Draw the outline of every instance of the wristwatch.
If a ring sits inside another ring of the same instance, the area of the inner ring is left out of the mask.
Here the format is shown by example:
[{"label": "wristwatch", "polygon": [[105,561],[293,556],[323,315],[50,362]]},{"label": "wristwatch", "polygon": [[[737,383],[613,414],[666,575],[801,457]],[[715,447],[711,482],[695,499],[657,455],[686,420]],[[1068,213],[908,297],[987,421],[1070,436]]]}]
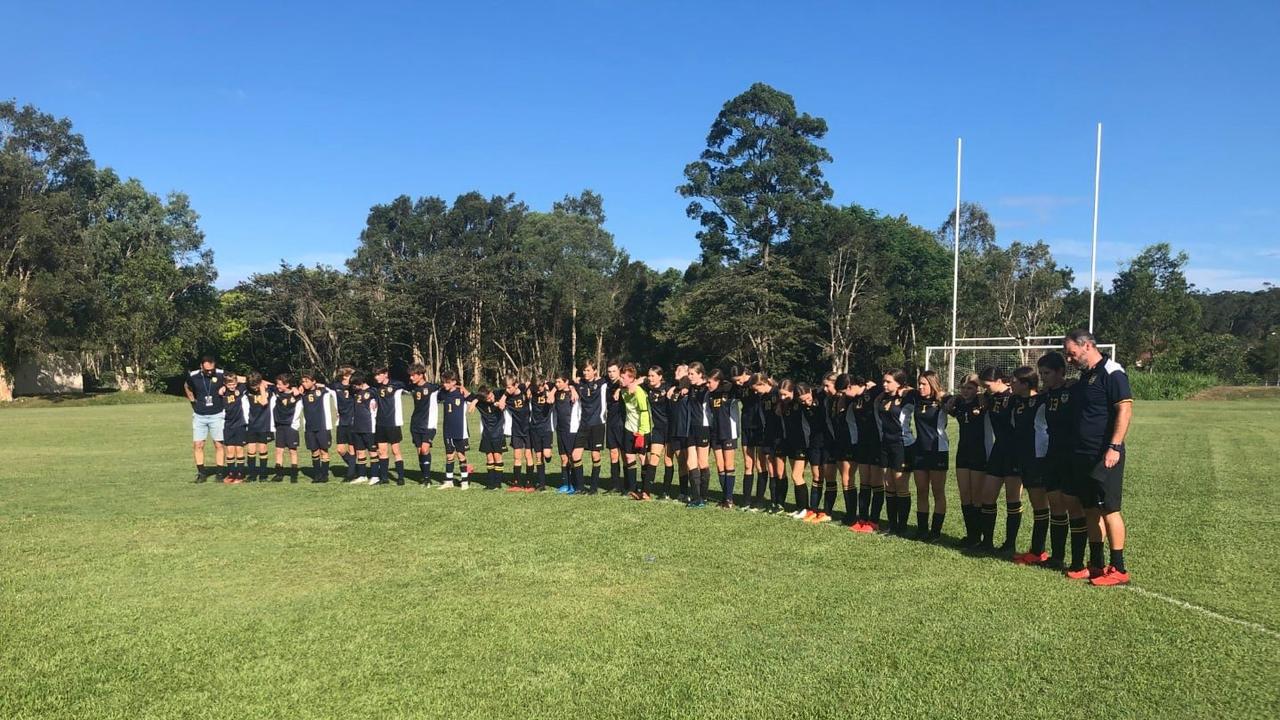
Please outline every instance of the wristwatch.
[{"label": "wristwatch", "polygon": [[1118,444],[1112,443],[1108,445],[1109,449],[1119,452],[1123,450],[1123,444]]}]

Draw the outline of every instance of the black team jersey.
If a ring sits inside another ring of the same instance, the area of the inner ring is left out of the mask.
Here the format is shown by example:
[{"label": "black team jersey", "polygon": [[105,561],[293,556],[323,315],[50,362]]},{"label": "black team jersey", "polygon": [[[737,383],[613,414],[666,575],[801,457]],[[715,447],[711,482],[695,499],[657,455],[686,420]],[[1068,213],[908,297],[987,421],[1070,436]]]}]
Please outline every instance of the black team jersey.
[{"label": "black team jersey", "polygon": [[669,424],[670,402],[666,396],[669,387],[665,382],[655,388],[651,388],[646,385],[646,391],[648,395],[653,433],[658,433],[664,436],[669,435]]},{"label": "black team jersey", "polygon": [[987,409],[985,417],[994,439],[993,447],[1000,446],[1002,452],[1012,451],[1013,437],[1012,413],[1014,408],[1013,403],[1013,395],[1011,390],[1006,390],[1000,393],[992,393],[987,396]]},{"label": "black team jersey", "polygon": [[782,419],[778,412],[780,400],[777,389],[773,389],[760,396],[760,411],[763,421],[764,440],[766,445],[771,447],[779,445],[784,439],[784,431]]},{"label": "black team jersey", "polygon": [[809,445],[810,427],[804,411],[801,407],[798,399],[794,399],[789,402],[780,400],[778,405],[781,416],[783,433],[787,447],[794,451],[800,451],[806,449]]},{"label": "black team jersey", "polygon": [[510,420],[510,435],[514,438],[528,438],[531,421],[531,405],[528,395],[528,389],[522,384],[516,388],[516,393],[504,391],[506,411]]},{"label": "black team jersey", "polygon": [[721,441],[734,440],[738,439],[741,425],[740,411],[735,399],[736,389],[726,384],[721,386],[716,392],[708,391],[707,400],[710,417],[711,438]]},{"label": "black team jersey", "polygon": [[1012,403],[1013,409],[1011,415],[1013,427],[1013,435],[1017,456],[1021,459],[1043,458],[1047,454],[1049,441],[1046,416],[1045,395],[1032,395],[1027,397],[1014,397]]},{"label": "black team jersey", "polygon": [[444,410],[444,422],[443,435],[446,440],[468,439],[469,435],[466,418],[467,402],[461,388],[456,386],[452,389],[442,389],[438,391],[438,398]]},{"label": "black team jersey", "polygon": [[401,399],[405,391],[405,385],[399,381],[391,380],[387,384],[375,386],[374,390],[378,395],[378,408],[376,420],[376,425],[380,427],[402,427],[404,423],[403,410]]},{"label": "black team jersey", "polygon": [[958,396],[952,405],[950,414],[957,421],[959,440],[958,455],[970,458],[985,458],[989,453],[993,438],[991,437],[986,419],[986,409],[981,396],[976,395],[969,401]]},{"label": "black team jersey", "polygon": [[1055,458],[1067,457],[1074,452],[1075,447],[1074,426],[1071,402],[1071,388],[1065,384],[1040,394],[1044,399],[1045,415],[1048,438],[1047,456]]},{"label": "black team jersey", "polygon": [[689,418],[689,427],[691,431],[695,428],[710,428],[710,415],[707,400],[708,391],[706,385],[690,385],[688,399],[685,408]]},{"label": "black team jersey", "polygon": [[537,384],[534,388],[530,402],[530,427],[539,430],[551,430],[553,402],[547,399],[547,387]]},{"label": "black team jersey", "polygon": [[315,386],[309,391],[305,390],[299,398],[302,408],[303,417],[308,431],[323,430],[332,430],[334,426],[334,412],[328,400],[333,392],[321,386]]},{"label": "black team jersey", "polygon": [[881,439],[881,432],[877,418],[876,403],[882,391],[879,385],[866,389],[852,401],[851,407],[858,434],[858,443],[864,446],[879,447]]},{"label": "black team jersey", "polygon": [[488,439],[501,441],[504,435],[506,415],[504,409],[499,407],[496,400],[491,402],[485,399],[476,399],[475,407],[480,416],[482,434]]},{"label": "black team jersey", "polygon": [[605,396],[609,391],[609,382],[603,378],[597,378],[593,380],[583,380],[575,385],[578,396],[579,414],[582,425],[586,427],[593,427],[605,424]]},{"label": "black team jersey", "polygon": [[339,427],[351,427],[354,422],[354,388],[349,382],[341,381],[334,388]]},{"label": "black team jersey", "polygon": [[625,426],[625,404],[623,398],[624,390],[620,381],[616,382],[610,381],[607,387],[606,410],[606,417],[609,426],[620,428]]},{"label": "black team jersey", "polygon": [[947,433],[947,413],[943,411],[943,406],[936,396],[924,397],[917,392],[915,396],[916,400],[914,416],[917,438],[916,447],[918,451],[935,452],[947,452],[949,448],[949,441]]},{"label": "black team jersey", "polygon": [[225,408],[224,423],[225,427],[247,427],[250,410],[250,401],[246,389],[240,384],[234,389],[225,389],[224,394]]},{"label": "black team jersey", "polygon": [[808,438],[806,448],[823,448],[828,447],[829,433],[824,429],[827,424],[822,398],[818,392],[813,394],[813,404],[807,404],[798,401],[798,405],[806,426]]},{"label": "black team jersey", "polygon": [[410,432],[423,433],[437,429],[439,409],[439,400],[438,393],[440,389],[440,385],[428,382],[420,384],[412,384],[408,386],[407,391],[413,399],[414,403],[410,418]]},{"label": "black team jersey", "polygon": [[273,397],[273,403],[272,412],[275,427],[291,427],[296,429],[300,426],[301,412],[300,396],[294,394],[292,390],[282,392],[277,392]]},{"label": "black team jersey", "polygon": [[377,393],[371,388],[367,387],[363,389],[352,389],[353,405],[353,432],[371,434],[375,432],[375,424],[377,412]]},{"label": "black team jersey", "polygon": [[558,434],[563,435],[574,434],[578,431],[581,420],[581,403],[574,401],[573,395],[567,387],[563,390],[556,390],[554,398],[554,407],[555,429]]},{"label": "black team jersey", "polygon": [[882,393],[877,399],[875,405],[877,417],[880,425],[882,441],[887,444],[900,444],[904,446],[912,446],[916,440],[913,429],[913,420],[918,394],[913,390],[902,394]]},{"label": "black team jersey", "polygon": [[248,432],[267,434],[273,432],[272,402],[274,389],[269,386],[265,397],[260,397],[256,392],[249,397],[249,410],[247,414]]},{"label": "black team jersey", "polygon": [[690,424],[688,407],[689,403],[689,396],[687,390],[675,387],[669,405],[669,438],[685,438],[689,437]]},{"label": "black team jersey", "polygon": [[756,443],[764,433],[764,426],[765,420],[762,411],[762,396],[750,387],[738,386],[738,394],[741,404],[741,417],[744,433]]}]

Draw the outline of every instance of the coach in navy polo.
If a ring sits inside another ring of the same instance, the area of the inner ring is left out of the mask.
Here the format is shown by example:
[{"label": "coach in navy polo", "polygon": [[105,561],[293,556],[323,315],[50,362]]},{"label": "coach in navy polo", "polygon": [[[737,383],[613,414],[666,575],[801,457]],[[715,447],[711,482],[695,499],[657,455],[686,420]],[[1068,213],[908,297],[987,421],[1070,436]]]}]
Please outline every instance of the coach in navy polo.
[{"label": "coach in navy polo", "polygon": [[[1080,377],[1070,388],[1070,398],[1075,422],[1076,442],[1069,492],[1080,500],[1086,515],[1090,553],[1089,568],[1079,579],[1087,578],[1095,585],[1107,586],[1129,584],[1129,575],[1124,561],[1125,527],[1121,514],[1122,486],[1125,457],[1124,442],[1133,412],[1133,398],[1125,370],[1119,363],[1101,353],[1092,334],[1085,330],[1077,330],[1065,335],[1063,349],[1067,359],[1081,371]],[[1110,562],[1104,569],[1102,561],[1104,535],[1110,546]]]},{"label": "coach in navy polo", "polygon": [[207,355],[201,358],[201,367],[190,372],[184,384],[184,391],[193,408],[192,428],[193,432],[193,452],[196,468],[195,483],[203,483],[207,478],[204,451],[206,438],[212,437],[215,445],[215,459],[219,474],[223,471],[225,462],[223,441],[225,401],[223,394],[224,371],[216,367],[215,359]]}]

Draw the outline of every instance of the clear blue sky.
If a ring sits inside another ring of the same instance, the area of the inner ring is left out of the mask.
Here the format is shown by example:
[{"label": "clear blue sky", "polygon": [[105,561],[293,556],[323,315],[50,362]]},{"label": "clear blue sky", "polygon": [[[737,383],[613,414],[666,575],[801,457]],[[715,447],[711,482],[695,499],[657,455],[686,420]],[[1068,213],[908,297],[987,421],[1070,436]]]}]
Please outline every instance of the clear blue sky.
[{"label": "clear blue sky", "polygon": [[1004,241],[1045,239],[1087,284],[1095,122],[1105,123],[1099,273],[1108,282],[1119,262],[1147,244],[1166,240],[1191,254],[1190,280],[1209,289],[1255,289],[1280,279],[1280,2],[883,3],[668,2],[407,3],[395,10],[362,3],[87,3],[0,1],[6,44],[0,94],[72,119],[97,160],[159,192],[185,190],[198,210],[226,286],[280,261],[338,264],[353,250],[369,206],[399,196],[515,193],[536,210],[587,187],[604,195],[609,228],[634,258],[680,268],[697,254],[694,225],[675,191],[684,165],[702,151],[708,126],[724,101],[760,80],[793,94],[800,109],[828,120],[829,178],[839,202],[856,202],[936,228],[953,204],[955,137],[966,139],[964,198],[986,204]]}]

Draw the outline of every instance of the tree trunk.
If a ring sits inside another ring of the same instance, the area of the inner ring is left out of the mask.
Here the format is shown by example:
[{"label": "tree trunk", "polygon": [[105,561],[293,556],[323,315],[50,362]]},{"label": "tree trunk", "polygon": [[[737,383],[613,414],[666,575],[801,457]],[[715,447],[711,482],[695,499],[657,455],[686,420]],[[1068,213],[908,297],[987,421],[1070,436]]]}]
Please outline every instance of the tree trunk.
[{"label": "tree trunk", "polygon": [[11,378],[7,368],[0,362],[0,402],[11,402],[13,399],[13,388]]},{"label": "tree trunk", "polygon": [[599,330],[597,333],[596,341],[595,365],[597,369],[601,368],[604,361],[603,356],[603,330]]},{"label": "tree trunk", "polygon": [[481,384],[481,358],[480,358],[482,331],[481,325],[483,301],[478,301],[472,314],[472,320],[469,333],[470,357],[472,369],[470,382],[473,388]]}]

